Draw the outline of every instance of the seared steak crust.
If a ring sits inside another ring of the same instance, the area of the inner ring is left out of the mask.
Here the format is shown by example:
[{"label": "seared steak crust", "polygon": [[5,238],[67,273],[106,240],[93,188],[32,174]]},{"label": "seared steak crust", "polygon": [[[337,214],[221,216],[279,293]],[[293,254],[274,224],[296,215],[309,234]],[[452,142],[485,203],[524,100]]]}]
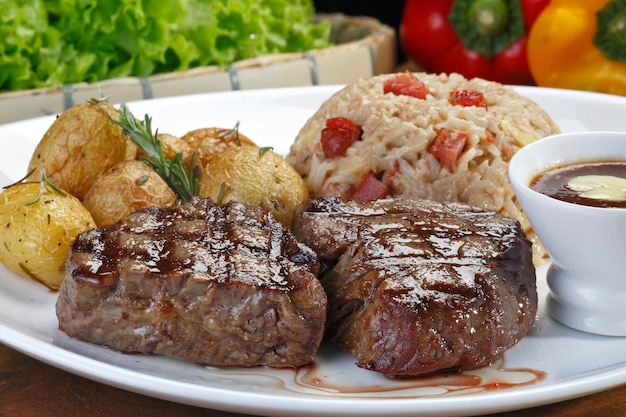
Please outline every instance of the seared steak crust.
[{"label": "seared steak crust", "polygon": [[536,279],[530,242],[525,237],[517,221],[498,214],[459,204],[446,205],[424,200],[382,200],[361,205],[330,197],[304,202],[294,217],[294,232],[297,238],[318,253],[319,259],[326,269],[319,277],[328,295],[327,335],[357,357],[359,367],[378,371],[389,376],[414,376],[452,369],[468,369],[486,365],[499,358],[528,332],[533,322],[537,307]]},{"label": "seared steak crust", "polygon": [[170,209],[151,208],[138,211],[115,224],[85,232],[76,239],[68,256],[67,273],[56,306],[60,329],[72,337],[107,346],[119,351],[161,354],[203,364],[221,366],[262,366],[291,367],[309,363],[314,356],[323,336],[326,313],[326,296],[316,276],[319,269],[315,254],[308,248],[301,244],[266,211],[259,208],[238,203],[217,205],[208,200],[194,198],[188,203],[182,202]]}]

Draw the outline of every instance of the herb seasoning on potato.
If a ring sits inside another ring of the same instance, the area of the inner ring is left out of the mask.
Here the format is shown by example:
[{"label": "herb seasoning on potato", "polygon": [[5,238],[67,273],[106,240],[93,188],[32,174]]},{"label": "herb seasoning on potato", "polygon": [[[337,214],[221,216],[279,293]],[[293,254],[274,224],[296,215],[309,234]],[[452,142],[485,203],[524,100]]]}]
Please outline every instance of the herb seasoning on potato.
[{"label": "herb seasoning on potato", "polygon": [[49,185],[44,178],[40,182],[23,182],[6,187],[0,195],[0,222],[2,229],[0,247],[0,261],[8,268],[22,275],[35,279],[52,289],[59,289],[65,273],[65,261],[71,244],[79,233],[96,227],[92,216],[77,198]]}]

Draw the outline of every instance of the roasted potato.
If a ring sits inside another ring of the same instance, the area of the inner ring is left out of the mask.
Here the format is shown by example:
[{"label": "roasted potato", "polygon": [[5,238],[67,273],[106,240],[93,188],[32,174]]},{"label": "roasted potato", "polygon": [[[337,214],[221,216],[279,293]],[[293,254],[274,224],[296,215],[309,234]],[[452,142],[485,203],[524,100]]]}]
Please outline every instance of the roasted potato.
[{"label": "roasted potato", "polygon": [[270,150],[265,150],[256,146],[240,146],[230,148],[213,158],[204,168],[200,176],[199,187],[199,196],[204,197],[209,197],[218,202],[237,201],[264,206],[285,226],[290,226],[294,210],[299,203],[308,198],[308,191],[302,178],[284,158]]},{"label": "roasted potato", "polygon": [[181,140],[185,141],[193,150],[197,151],[198,162],[202,165],[206,165],[213,157],[222,153],[227,149],[234,147],[251,145],[256,147],[256,144],[248,137],[237,130],[239,129],[230,129],[214,127],[202,128],[190,131],[181,137]]},{"label": "roasted potato", "polygon": [[[193,151],[192,147],[188,143],[177,136],[166,133],[159,133],[158,138],[161,143],[163,153],[166,159],[173,159],[177,153],[182,153],[186,165],[189,164]],[[145,152],[138,150],[137,155],[137,159],[139,159],[146,156]]]},{"label": "roasted potato", "polygon": [[83,199],[83,204],[91,214],[98,226],[110,224],[141,208],[152,207],[166,207],[173,206],[177,200],[176,195],[163,179],[151,168],[143,162],[135,160],[119,162],[104,174],[97,178]]},{"label": "roasted potato", "polygon": [[77,235],[96,226],[90,214],[78,199],[68,194],[62,194],[44,187],[42,195],[37,197],[42,189],[40,183],[30,182],[16,184],[5,189],[0,195],[0,222],[2,229],[0,236],[0,260],[5,266],[19,274],[36,279],[51,288],[56,289],[60,287],[65,273],[65,263],[70,246]]},{"label": "roasted potato", "polygon": [[97,177],[122,160],[134,159],[137,152],[136,146],[129,140],[120,127],[111,122],[110,117],[117,119],[118,111],[108,102],[90,102],[75,105],[63,112],[53,123],[44,135],[35,150],[29,164],[28,171],[32,180],[39,181],[41,168],[45,168],[46,175],[53,184],[81,200]]}]

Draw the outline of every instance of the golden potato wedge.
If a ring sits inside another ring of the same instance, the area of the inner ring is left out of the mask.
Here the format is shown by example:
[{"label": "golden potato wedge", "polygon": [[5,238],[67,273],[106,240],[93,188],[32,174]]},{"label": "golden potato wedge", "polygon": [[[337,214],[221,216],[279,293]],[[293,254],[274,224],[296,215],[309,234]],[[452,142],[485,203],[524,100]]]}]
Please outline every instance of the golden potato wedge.
[{"label": "golden potato wedge", "polygon": [[41,168],[45,168],[46,175],[53,184],[81,200],[97,177],[122,160],[135,158],[137,149],[123,132],[120,127],[111,122],[110,117],[117,119],[119,112],[108,102],[90,102],[75,105],[63,112],[53,123],[40,141],[33,154],[28,167],[29,179],[39,181]]},{"label": "golden potato wedge", "polygon": [[2,227],[0,235],[0,261],[8,268],[22,275],[34,278],[51,288],[56,289],[60,287],[65,273],[65,263],[70,246],[79,233],[97,227],[90,214],[78,199],[68,194],[64,195],[52,190],[45,189],[42,195],[38,198],[41,188],[40,183],[30,182],[12,185],[0,194],[0,223]]},{"label": "golden potato wedge", "polygon": [[209,197],[218,202],[238,201],[246,203],[260,205],[272,212],[276,219],[286,226],[290,226],[294,211],[297,205],[308,198],[308,191],[302,178],[284,158],[271,150],[262,149],[256,146],[240,146],[227,149],[221,154],[216,156],[206,165],[201,173],[199,183],[199,196],[204,197]]},{"label": "golden potato wedge", "polygon": [[143,162],[135,160],[129,160],[118,163],[105,173],[97,178],[83,199],[83,204],[91,214],[98,226],[114,223],[129,214],[141,208],[152,207],[166,207],[173,206],[177,200],[175,193],[157,173]]},{"label": "golden potato wedge", "polygon": [[202,165],[206,165],[211,158],[222,153],[227,149],[240,146],[256,146],[256,144],[247,136],[239,132],[237,128],[233,129],[229,129],[216,127],[208,127],[190,131],[181,137],[182,140],[189,144],[191,149],[197,151],[198,162]]}]

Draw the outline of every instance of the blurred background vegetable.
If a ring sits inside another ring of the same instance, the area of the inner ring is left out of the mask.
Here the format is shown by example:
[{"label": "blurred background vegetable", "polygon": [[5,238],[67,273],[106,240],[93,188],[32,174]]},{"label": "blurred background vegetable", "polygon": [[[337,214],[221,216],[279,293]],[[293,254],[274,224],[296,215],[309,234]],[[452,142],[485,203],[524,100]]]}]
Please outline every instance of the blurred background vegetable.
[{"label": "blurred background vegetable", "polygon": [[527,34],[539,14],[548,4],[549,0],[406,0],[399,32],[400,41],[406,56],[429,72],[457,72],[468,78],[478,77],[509,84],[534,84],[526,53]]},{"label": "blurred background vegetable", "polygon": [[528,40],[528,56],[530,68],[536,82],[540,86],[594,91],[613,94],[626,95],[626,0],[552,0],[550,4],[541,14],[530,32]]},{"label": "blurred background vegetable", "polygon": [[330,44],[330,23],[325,21],[317,23],[313,21],[315,10],[311,0],[123,0],[107,1],[85,0],[0,0],[0,92],[52,86],[69,83],[88,82],[123,76],[145,76],[157,73],[177,71],[204,65],[217,65],[224,67],[233,62],[267,53],[293,52],[325,47]]}]

